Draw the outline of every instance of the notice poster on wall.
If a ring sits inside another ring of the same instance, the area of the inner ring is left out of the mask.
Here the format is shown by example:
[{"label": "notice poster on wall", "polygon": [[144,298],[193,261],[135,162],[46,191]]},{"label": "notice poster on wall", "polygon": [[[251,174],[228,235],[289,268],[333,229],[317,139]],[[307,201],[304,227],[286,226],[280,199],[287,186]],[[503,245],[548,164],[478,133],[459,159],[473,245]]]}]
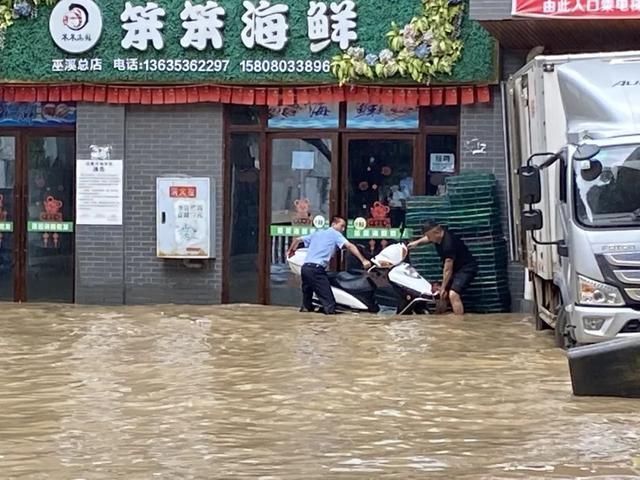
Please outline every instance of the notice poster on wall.
[{"label": "notice poster on wall", "polygon": [[434,153],[430,155],[430,171],[433,172],[449,173],[453,173],[455,169],[455,155],[450,153]]},{"label": "notice poster on wall", "polygon": [[122,225],[123,195],[123,160],[77,160],[76,169],[76,223],[80,225]]}]

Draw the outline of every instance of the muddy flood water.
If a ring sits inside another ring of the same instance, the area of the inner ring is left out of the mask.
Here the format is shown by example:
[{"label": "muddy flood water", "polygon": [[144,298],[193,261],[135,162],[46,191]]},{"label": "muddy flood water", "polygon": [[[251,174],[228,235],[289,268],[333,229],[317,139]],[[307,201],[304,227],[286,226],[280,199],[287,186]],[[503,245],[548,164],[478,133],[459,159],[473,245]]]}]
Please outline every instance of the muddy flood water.
[{"label": "muddy flood water", "polygon": [[73,306],[21,306],[0,305],[0,479],[223,479],[432,478],[455,479],[573,478],[640,478],[640,401],[573,397],[564,353],[554,348],[551,335],[534,331],[527,318],[512,316],[470,316],[462,320],[443,317],[361,317],[347,315],[330,318],[283,309],[259,306],[92,308]]}]

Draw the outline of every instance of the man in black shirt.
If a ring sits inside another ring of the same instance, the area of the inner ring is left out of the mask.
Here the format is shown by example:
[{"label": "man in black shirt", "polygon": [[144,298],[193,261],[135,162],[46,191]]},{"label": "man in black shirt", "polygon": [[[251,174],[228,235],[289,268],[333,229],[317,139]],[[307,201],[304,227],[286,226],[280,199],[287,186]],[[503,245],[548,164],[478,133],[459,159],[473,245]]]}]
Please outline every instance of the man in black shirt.
[{"label": "man in black shirt", "polygon": [[443,277],[441,298],[450,301],[454,314],[461,315],[465,312],[461,297],[474,278],[477,272],[477,263],[462,240],[451,232],[432,220],[427,220],[423,226],[423,236],[419,239],[409,243],[407,248],[411,249],[423,244],[431,243],[435,244],[435,248],[443,262]]}]

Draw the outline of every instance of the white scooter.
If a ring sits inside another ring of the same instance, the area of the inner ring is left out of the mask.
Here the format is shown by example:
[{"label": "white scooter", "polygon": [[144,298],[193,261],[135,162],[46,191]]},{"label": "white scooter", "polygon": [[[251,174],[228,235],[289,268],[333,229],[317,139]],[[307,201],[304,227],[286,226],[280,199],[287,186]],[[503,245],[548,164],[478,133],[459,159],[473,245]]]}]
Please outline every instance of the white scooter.
[{"label": "white scooter", "polygon": [[[371,259],[372,267],[364,274],[354,274],[347,272],[328,272],[330,283],[337,305],[337,309],[341,311],[378,313],[380,308],[376,300],[376,292],[380,281],[386,281],[393,287],[397,298],[396,313],[400,315],[429,313],[435,309],[438,293],[434,287],[426,280],[410,265],[404,261],[408,253],[406,245],[401,243],[396,243],[384,248],[377,256]],[[299,248],[288,261],[290,268],[294,274],[299,276],[307,254],[307,248]],[[314,294],[314,306],[321,306]]]}]

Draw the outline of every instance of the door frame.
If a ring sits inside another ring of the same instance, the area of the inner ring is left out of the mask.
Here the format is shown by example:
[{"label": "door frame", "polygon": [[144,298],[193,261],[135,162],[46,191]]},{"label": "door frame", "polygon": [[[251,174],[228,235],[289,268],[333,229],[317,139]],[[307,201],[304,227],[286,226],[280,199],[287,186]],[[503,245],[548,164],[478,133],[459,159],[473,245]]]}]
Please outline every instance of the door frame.
[{"label": "door frame", "polygon": [[[27,292],[27,268],[28,246],[27,218],[29,197],[28,186],[28,142],[29,138],[46,137],[70,137],[74,139],[74,154],[72,160],[74,181],[72,186],[72,193],[71,197],[74,226],[75,226],[75,153],[77,147],[75,143],[76,131],[75,126],[62,126],[58,127],[0,127],[0,137],[15,137],[15,153],[13,205],[14,209],[12,213],[13,229],[12,264],[13,301],[19,303],[28,301]],[[75,301],[75,228],[73,229],[71,242],[72,262],[72,301]]]},{"label": "door frame", "polygon": [[259,296],[264,304],[270,304],[270,285],[268,271],[270,263],[269,259],[271,242],[271,236],[269,230],[271,224],[272,202],[272,164],[273,140],[284,139],[290,139],[294,140],[312,138],[331,140],[331,187],[329,191],[329,204],[330,216],[339,214],[339,198],[333,185],[339,185],[340,165],[342,161],[340,154],[340,134],[335,130],[318,129],[314,130],[302,130],[293,129],[280,131],[268,131],[265,136],[265,153],[264,172],[261,176],[261,200],[260,211],[259,250],[258,258],[260,263],[258,271],[259,277]]}]

